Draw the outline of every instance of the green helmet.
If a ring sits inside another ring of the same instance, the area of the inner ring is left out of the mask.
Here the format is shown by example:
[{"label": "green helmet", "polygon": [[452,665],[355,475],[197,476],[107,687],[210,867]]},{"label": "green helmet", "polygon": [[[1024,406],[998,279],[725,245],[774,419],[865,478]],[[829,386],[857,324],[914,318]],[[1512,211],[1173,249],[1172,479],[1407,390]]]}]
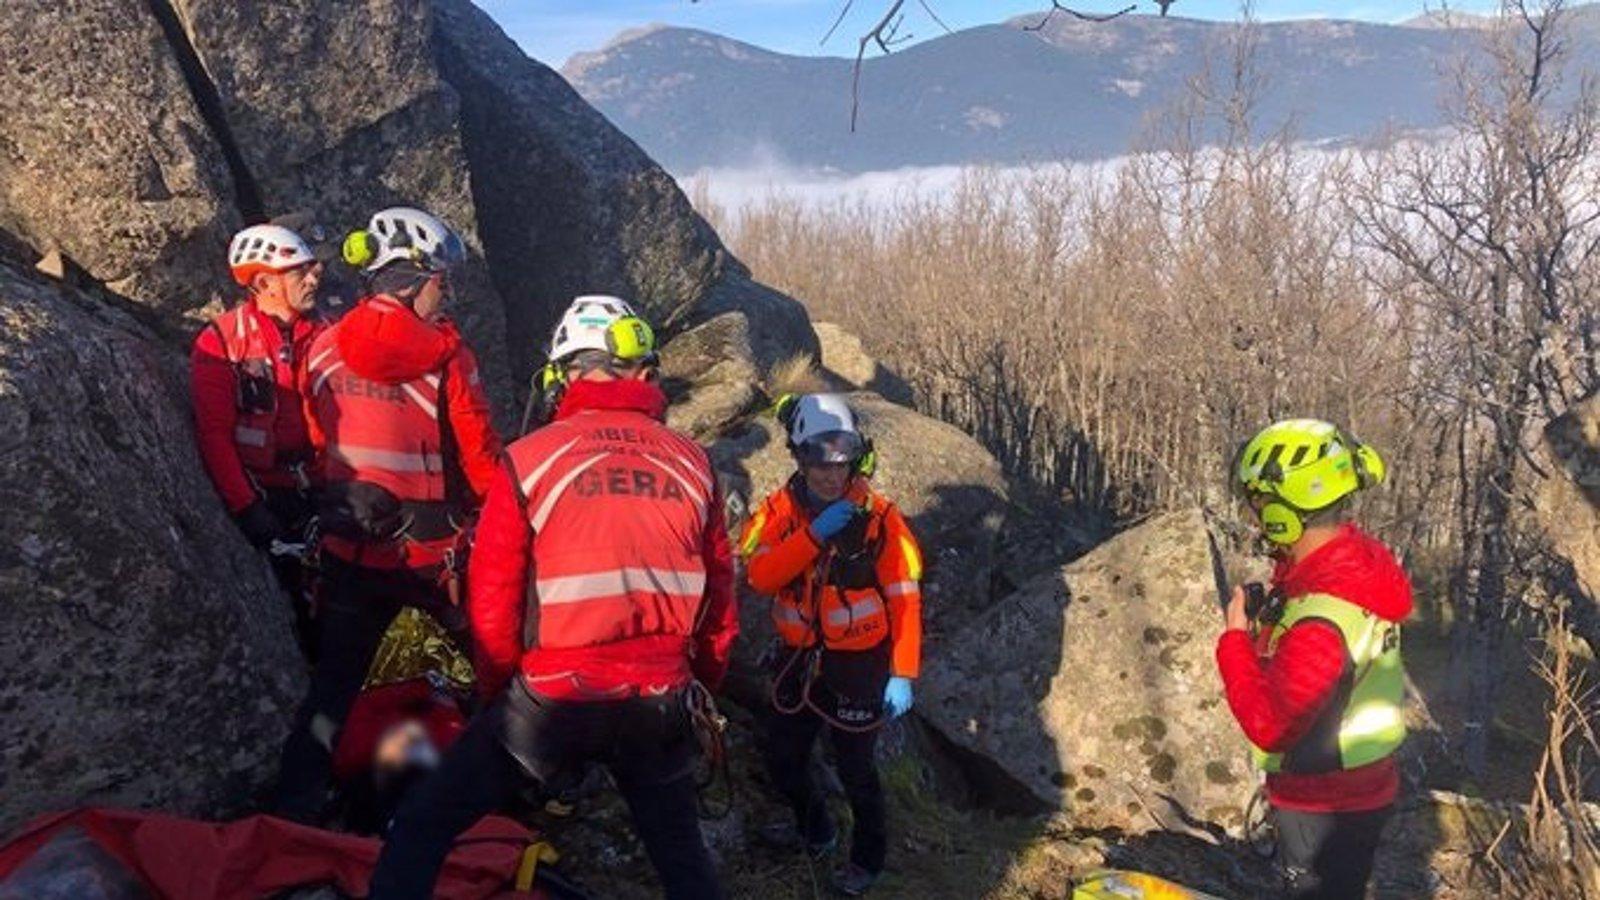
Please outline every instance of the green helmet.
[{"label": "green helmet", "polygon": [[1386,466],[1374,450],[1341,433],[1333,424],[1316,419],[1291,419],[1272,424],[1241,447],[1232,466],[1234,487],[1246,496],[1261,495],[1272,498],[1259,512],[1268,539],[1280,544],[1293,544],[1303,534],[1306,515],[1327,509],[1357,491],[1383,482]]}]

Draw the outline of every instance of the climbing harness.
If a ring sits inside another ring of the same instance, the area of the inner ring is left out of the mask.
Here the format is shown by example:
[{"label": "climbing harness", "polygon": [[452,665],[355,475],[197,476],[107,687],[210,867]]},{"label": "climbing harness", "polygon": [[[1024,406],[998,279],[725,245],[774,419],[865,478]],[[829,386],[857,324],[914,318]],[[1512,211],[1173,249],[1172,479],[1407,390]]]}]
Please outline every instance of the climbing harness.
[{"label": "climbing harness", "polygon": [[[822,656],[826,649],[820,630],[820,604],[813,593],[810,605],[812,613],[810,624],[813,642],[806,646],[796,647],[774,677],[770,691],[770,701],[778,712],[785,715],[794,715],[808,708],[830,726],[849,733],[865,733],[881,729],[888,721],[887,717],[880,714],[865,724],[848,722],[825,710],[812,699],[811,690],[820,673]],[[780,698],[780,689],[803,656],[805,660],[805,670],[802,676],[799,701],[791,705],[784,704]],[[815,583],[819,587],[826,584],[837,550],[830,546],[818,568],[819,576]]]}]

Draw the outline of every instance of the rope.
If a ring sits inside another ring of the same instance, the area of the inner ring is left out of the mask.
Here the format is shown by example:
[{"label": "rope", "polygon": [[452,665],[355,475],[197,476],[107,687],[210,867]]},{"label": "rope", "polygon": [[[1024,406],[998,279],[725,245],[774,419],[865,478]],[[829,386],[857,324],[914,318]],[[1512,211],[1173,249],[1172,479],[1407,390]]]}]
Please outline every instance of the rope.
[{"label": "rope", "polygon": [[[793,715],[808,709],[817,715],[829,726],[848,733],[866,733],[878,730],[886,725],[888,719],[881,713],[865,725],[846,723],[822,708],[812,699],[811,690],[820,670],[821,649],[811,653],[813,647],[820,648],[825,646],[820,630],[821,610],[813,594],[810,605],[812,613],[812,646],[795,648],[789,659],[774,677],[770,691],[770,701],[777,711],[785,715]],[[800,702],[787,707],[779,700],[779,687],[783,684],[796,663],[804,655],[809,655],[808,670],[801,685]],[[819,568],[818,577],[814,583],[818,587],[826,585],[837,550],[830,546]]]},{"label": "rope", "polygon": [[[708,772],[703,780],[697,778],[697,813],[702,820],[721,821],[731,813],[735,805],[735,792],[727,755],[725,737],[728,721],[719,711],[710,690],[698,680],[692,680],[686,689],[685,704],[694,730],[708,765]],[[719,780],[723,781],[727,792],[727,800],[721,807],[715,807],[706,802],[704,794]]]}]

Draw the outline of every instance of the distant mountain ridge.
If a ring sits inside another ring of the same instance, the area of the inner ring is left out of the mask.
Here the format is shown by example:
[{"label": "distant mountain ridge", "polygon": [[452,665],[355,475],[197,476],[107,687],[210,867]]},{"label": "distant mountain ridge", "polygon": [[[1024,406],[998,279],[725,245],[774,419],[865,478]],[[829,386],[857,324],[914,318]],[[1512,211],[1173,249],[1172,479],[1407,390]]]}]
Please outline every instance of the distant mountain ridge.
[{"label": "distant mountain ridge", "polygon": [[[862,74],[862,106],[857,134],[848,133],[851,61],[845,58],[788,56],[708,32],[661,26],[630,30],[595,52],[576,54],[561,72],[586,99],[675,173],[707,167],[745,166],[775,160],[799,167],[855,172],[906,167],[986,162],[1006,164],[1115,156],[1127,151],[1151,113],[1168,108],[1211,51],[1226,48],[1237,24],[1139,15],[1096,24],[1057,16],[1039,33],[1022,30],[1040,20],[1039,14],[946,35],[867,61]],[[1479,41],[1492,20],[1453,12],[1424,14],[1400,26],[1328,19],[1261,23],[1257,63],[1268,84],[1260,111],[1264,124],[1293,121],[1297,135],[1308,140],[1361,138],[1391,126],[1407,130],[1437,128],[1450,65]],[[1593,64],[1600,59],[1600,3],[1570,10],[1572,59]]]}]

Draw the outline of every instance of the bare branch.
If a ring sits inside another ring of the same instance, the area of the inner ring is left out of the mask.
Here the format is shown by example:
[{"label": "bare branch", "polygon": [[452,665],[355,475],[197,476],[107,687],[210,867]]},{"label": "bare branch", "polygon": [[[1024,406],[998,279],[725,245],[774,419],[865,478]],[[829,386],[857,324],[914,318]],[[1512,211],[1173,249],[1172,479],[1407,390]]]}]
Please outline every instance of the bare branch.
[{"label": "bare branch", "polygon": [[933,19],[946,33],[953,34],[953,30],[942,20],[927,0],[918,0],[919,4],[929,17]]},{"label": "bare branch", "polygon": [[[1052,0],[1052,7],[1036,25],[1023,27],[1024,31],[1039,32],[1045,28],[1058,11],[1081,21],[1092,22],[1103,22],[1110,21],[1132,12],[1136,9],[1137,4],[1131,4],[1124,8],[1113,13],[1101,14],[1086,13],[1064,5],[1058,0]],[[1168,0],[1162,6],[1162,14],[1165,15],[1165,8],[1174,0]]]},{"label": "bare branch", "polygon": [[[898,32],[904,17],[901,10],[906,0],[894,0],[877,24],[860,38],[853,71],[852,87],[851,132],[856,130],[859,108],[859,91],[861,70],[865,52],[869,44],[876,43],[884,53],[889,53],[893,45],[909,39],[910,35],[900,36]],[[853,0],[847,0],[847,8]]]},{"label": "bare branch", "polygon": [[846,0],[835,20],[822,38],[819,44],[826,44],[842,23],[853,5],[854,0]]},{"label": "bare branch", "polygon": [[[899,33],[905,18],[904,7],[907,0],[892,0],[877,23],[859,38],[852,74],[852,96],[850,130],[855,133],[859,117],[861,74],[867,49],[874,44],[885,53],[890,53],[893,47],[912,39],[912,35]],[[1106,22],[1136,10],[1136,3],[1114,13],[1106,14],[1085,13],[1063,5],[1059,0],[1052,0],[1052,8],[1038,25],[1024,28],[1029,31],[1040,31],[1057,11],[1086,22]],[[837,15],[819,43],[825,44],[835,35],[853,8],[855,0],[844,0]],[[939,16],[931,0],[917,0],[918,5],[945,33],[954,34],[953,29]],[[1175,0],[1157,0],[1163,11]]]}]

